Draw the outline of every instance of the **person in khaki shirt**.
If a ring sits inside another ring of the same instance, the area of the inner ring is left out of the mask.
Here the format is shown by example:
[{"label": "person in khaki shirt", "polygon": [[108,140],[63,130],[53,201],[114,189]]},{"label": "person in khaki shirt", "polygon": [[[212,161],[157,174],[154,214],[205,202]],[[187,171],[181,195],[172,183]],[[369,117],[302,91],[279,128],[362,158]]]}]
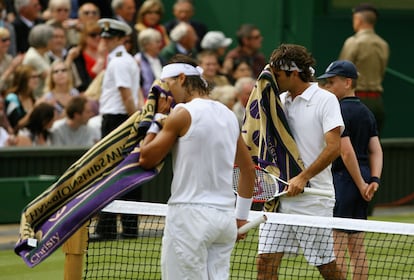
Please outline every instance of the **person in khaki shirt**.
[{"label": "person in khaki shirt", "polygon": [[357,68],[359,74],[358,83],[355,92],[356,96],[360,98],[362,102],[366,104],[373,113],[376,119],[379,131],[382,130],[384,123],[384,107],[382,95],[383,91],[382,83],[389,57],[389,48],[388,43],[375,32],[375,25],[377,21],[378,13],[377,9],[372,4],[360,4],[353,9],[353,27],[355,34],[347,39],[344,44],[339,56],[339,60],[348,60],[354,63]]}]

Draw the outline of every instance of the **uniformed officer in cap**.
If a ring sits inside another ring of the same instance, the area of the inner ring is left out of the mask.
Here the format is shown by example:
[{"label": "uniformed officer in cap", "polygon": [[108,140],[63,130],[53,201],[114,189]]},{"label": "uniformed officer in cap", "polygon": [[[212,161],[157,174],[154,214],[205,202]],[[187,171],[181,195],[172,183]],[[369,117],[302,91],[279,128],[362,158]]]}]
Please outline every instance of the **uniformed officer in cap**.
[{"label": "uniformed officer in cap", "polygon": [[[140,72],[137,63],[134,59],[127,51],[123,45],[127,37],[132,31],[131,27],[125,23],[114,19],[104,18],[97,21],[101,29],[101,37],[105,44],[108,52],[107,61],[107,66],[104,75],[102,85],[102,91],[99,102],[99,110],[102,117],[102,126],[101,128],[103,138],[130,117],[138,108],[138,102],[140,79]],[[97,227],[97,233],[104,239],[112,239],[116,237],[116,216],[110,217],[109,221],[105,222],[102,216]],[[132,237],[137,234],[137,221],[136,216],[133,218],[122,215],[123,230],[124,234],[131,234]],[[132,191],[126,199],[135,200],[139,199],[139,192],[135,193]],[[111,229],[103,228],[107,226]]]},{"label": "uniformed officer in cap", "polygon": [[102,89],[102,93],[100,99],[100,112],[103,116],[102,127],[102,137],[106,136],[110,132],[116,128],[137,110],[138,102],[138,93],[140,81],[140,75],[138,66],[134,59],[126,50],[123,44],[126,38],[133,30],[125,23],[114,19],[105,18],[98,21],[99,26],[102,28],[101,37],[104,41],[108,52],[107,61],[107,65],[103,80]]},{"label": "uniformed officer in cap", "polygon": [[131,34],[132,30],[128,25],[121,21],[113,19],[107,18],[103,18],[98,21],[99,26],[102,28],[101,34],[101,38],[123,37]]}]

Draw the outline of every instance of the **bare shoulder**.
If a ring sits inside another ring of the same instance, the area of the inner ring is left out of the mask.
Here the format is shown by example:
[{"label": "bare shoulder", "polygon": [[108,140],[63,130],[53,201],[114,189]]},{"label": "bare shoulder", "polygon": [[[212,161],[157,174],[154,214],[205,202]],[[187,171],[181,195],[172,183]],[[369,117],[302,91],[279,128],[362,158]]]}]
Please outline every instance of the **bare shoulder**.
[{"label": "bare shoulder", "polygon": [[191,116],[188,110],[181,106],[178,106],[172,110],[168,118],[166,119],[165,124],[165,128],[168,129],[172,129],[176,131],[179,136],[183,136],[188,130],[191,124]]}]

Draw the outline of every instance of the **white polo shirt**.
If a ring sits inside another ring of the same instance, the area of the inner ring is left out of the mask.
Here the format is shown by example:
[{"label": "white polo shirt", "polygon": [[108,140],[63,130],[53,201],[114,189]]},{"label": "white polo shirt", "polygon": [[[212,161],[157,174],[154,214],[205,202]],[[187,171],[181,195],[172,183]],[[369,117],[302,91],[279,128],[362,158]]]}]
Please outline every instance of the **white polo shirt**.
[{"label": "white polo shirt", "polygon": [[129,88],[131,92],[136,107],[138,104],[138,93],[140,82],[140,72],[137,63],[133,57],[128,53],[123,45],[120,45],[110,52],[108,56],[108,64],[103,78],[102,89],[102,93],[100,97],[100,114],[128,114],[122,100],[119,90],[120,87]]},{"label": "white polo shirt", "polygon": [[[344,126],[340,109],[339,103],[335,95],[321,88],[315,83],[311,83],[311,86],[293,100],[289,93],[285,92],[280,95],[281,102],[284,106],[285,113],[294,138],[306,169],[312,164],[320,154],[326,145],[324,137],[327,132],[339,126],[343,132]],[[332,191],[332,199],[321,198],[315,199],[311,195],[303,194],[293,197],[286,197],[281,200],[281,211],[291,212],[292,213],[299,212],[303,214],[322,215],[327,215],[331,216],[334,203],[334,190],[331,169],[331,164],[310,180],[311,187],[319,189]],[[293,201],[297,203],[292,205]]]}]

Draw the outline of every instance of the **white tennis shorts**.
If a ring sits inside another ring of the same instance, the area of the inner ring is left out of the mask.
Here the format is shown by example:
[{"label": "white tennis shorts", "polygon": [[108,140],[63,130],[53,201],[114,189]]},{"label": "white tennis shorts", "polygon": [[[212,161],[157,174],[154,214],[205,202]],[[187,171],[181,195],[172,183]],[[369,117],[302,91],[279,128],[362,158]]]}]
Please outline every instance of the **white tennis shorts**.
[{"label": "white tennis shorts", "polygon": [[230,258],[237,236],[237,229],[234,211],[223,211],[207,206],[191,204],[169,205],[168,210],[162,243],[161,265],[162,271],[162,279],[167,280],[182,280],[187,279],[192,280],[196,279],[201,280],[216,279],[214,280],[229,279],[230,262]]},{"label": "white tennis shorts", "polygon": [[265,223],[260,225],[260,233],[258,249],[258,254],[269,253],[276,253],[285,252],[284,256],[295,255],[302,251],[306,259],[311,265],[318,266],[332,262],[335,258],[333,247],[333,238],[331,229],[285,225],[279,224]]}]

